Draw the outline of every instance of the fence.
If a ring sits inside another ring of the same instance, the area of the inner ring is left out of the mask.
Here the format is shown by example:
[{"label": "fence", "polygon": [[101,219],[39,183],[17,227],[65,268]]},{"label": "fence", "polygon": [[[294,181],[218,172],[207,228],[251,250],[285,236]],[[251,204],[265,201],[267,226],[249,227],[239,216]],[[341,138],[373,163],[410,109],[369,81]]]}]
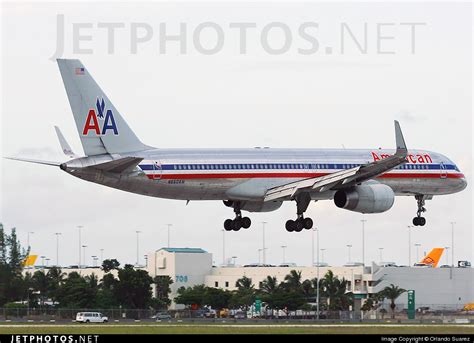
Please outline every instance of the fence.
[{"label": "fence", "polygon": [[[8,320],[17,321],[74,321],[78,312],[99,312],[108,317],[109,321],[124,321],[128,320],[155,321],[157,312],[166,313],[170,318],[162,317],[166,320],[208,320],[226,319],[271,320],[298,320],[315,321],[317,317],[316,311],[303,311],[263,310],[257,314],[250,311],[226,311],[180,310],[158,311],[150,309],[66,309],[50,307],[43,308],[0,308],[0,321]],[[370,311],[320,311],[319,321],[345,322],[362,321],[373,322],[382,321],[399,322],[408,320],[407,310],[397,310],[392,314],[391,310],[385,311],[374,310]],[[424,322],[469,322],[474,323],[474,311],[452,310],[430,310],[430,306],[416,311],[415,321]],[[431,308],[439,308],[438,305]]]}]

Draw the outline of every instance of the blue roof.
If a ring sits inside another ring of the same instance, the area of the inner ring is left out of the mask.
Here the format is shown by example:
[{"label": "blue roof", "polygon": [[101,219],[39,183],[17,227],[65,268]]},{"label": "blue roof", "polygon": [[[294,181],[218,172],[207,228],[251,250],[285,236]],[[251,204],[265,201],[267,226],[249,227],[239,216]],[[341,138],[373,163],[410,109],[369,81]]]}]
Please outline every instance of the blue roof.
[{"label": "blue roof", "polygon": [[200,248],[163,248],[159,250],[164,250],[171,253],[207,253],[206,251]]}]

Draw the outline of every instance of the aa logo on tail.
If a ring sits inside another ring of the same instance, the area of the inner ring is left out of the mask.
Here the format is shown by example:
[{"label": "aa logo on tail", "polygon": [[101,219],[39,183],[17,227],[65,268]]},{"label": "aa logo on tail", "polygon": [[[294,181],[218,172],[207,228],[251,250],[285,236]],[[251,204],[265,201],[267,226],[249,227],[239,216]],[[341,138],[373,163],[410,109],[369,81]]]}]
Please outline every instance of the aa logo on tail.
[{"label": "aa logo on tail", "polygon": [[118,135],[119,134],[114,117],[113,112],[110,108],[106,110],[105,106],[105,102],[103,98],[99,101],[99,98],[97,98],[96,105],[96,109],[90,109],[87,116],[84,126],[83,131],[83,135],[88,135],[89,131],[93,131],[97,136],[102,136],[107,134],[107,131],[112,130],[114,135]]}]

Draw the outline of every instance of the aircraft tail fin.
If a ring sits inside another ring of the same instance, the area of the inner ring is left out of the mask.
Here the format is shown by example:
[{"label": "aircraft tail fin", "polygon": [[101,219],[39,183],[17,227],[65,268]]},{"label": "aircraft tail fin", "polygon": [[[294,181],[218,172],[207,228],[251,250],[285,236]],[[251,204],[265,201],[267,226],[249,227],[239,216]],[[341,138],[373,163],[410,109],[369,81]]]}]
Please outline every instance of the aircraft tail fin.
[{"label": "aircraft tail fin", "polygon": [[419,262],[422,264],[430,265],[434,268],[438,265],[439,261],[444,250],[444,248],[434,248]]},{"label": "aircraft tail fin", "polygon": [[58,59],[57,61],[81,141],[85,154],[89,156],[104,154],[114,154],[127,153],[145,150],[148,147],[142,143],[131,129],[107,96],[98,85],[80,60],[74,59]]}]

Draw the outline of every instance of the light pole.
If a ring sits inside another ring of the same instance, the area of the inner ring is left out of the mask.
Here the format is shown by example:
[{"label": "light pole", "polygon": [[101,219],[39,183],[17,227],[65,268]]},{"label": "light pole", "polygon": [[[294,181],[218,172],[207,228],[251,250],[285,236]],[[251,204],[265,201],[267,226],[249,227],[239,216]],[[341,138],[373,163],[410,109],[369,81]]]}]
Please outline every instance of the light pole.
[{"label": "light pole", "polygon": [[223,260],[222,264],[225,265],[226,261],[225,260],[225,231],[224,229],[220,230],[222,231],[222,248]]},{"label": "light pole", "polygon": [[288,247],[285,245],[283,245],[281,246],[283,255],[283,262],[282,262],[284,265],[285,261],[285,249]]},{"label": "light pole", "polygon": [[311,258],[311,262],[310,266],[313,267],[314,267],[314,233],[316,230],[316,228],[312,228],[311,230],[312,236],[312,247]]},{"label": "light pole", "polygon": [[316,307],[317,313],[317,320],[319,320],[319,303],[320,297],[319,290],[320,272],[319,251],[319,230],[316,229],[318,228],[314,228],[314,230],[317,230],[317,286],[317,293],[316,297],[317,305],[316,303],[317,309]]},{"label": "light pole", "polygon": [[454,267],[454,261],[455,263],[454,256],[454,225],[457,223],[455,222],[450,222],[451,224],[451,257],[451,262],[452,262],[451,266]]},{"label": "light pole", "polygon": [[50,266],[49,265],[50,258],[46,258],[45,261],[46,259],[46,266]]},{"label": "light pole", "polygon": [[364,267],[365,265],[365,224],[367,221],[366,219],[362,219],[361,221],[362,225],[362,263]]},{"label": "light pole", "polygon": [[79,225],[78,227],[77,225],[79,242],[78,248],[79,247],[78,251],[79,253],[79,257],[78,268],[81,269],[81,231],[83,227],[84,226]]},{"label": "light pole", "polygon": [[448,256],[449,258],[448,254],[448,250],[451,248],[447,246],[443,248],[446,250],[446,265],[449,265],[449,261]]},{"label": "light pole", "polygon": [[92,255],[91,257],[93,262],[93,267],[96,267],[96,263],[98,258],[97,257],[96,255]]},{"label": "light pole", "polygon": [[103,254],[104,250],[102,247],[100,250],[101,256],[100,254],[101,258],[101,263],[103,263]]},{"label": "light pole", "polygon": [[139,234],[142,232],[137,230],[135,231],[136,233],[136,250],[137,248],[136,253],[136,266],[140,265],[139,264]]},{"label": "light pole", "polygon": [[56,266],[60,267],[59,266],[59,236],[62,234],[59,232],[57,232],[55,233],[56,237]]},{"label": "light pole", "polygon": [[82,245],[83,251],[83,267],[86,267],[86,259],[85,250],[87,246],[88,245]]},{"label": "light pole", "polygon": [[144,256],[145,262],[145,267],[148,267],[148,255],[145,254]]},{"label": "light pole", "polygon": [[324,248],[322,248],[320,249],[321,253],[321,263],[324,263],[324,253],[326,249]]},{"label": "light pole", "polygon": [[351,249],[352,245],[348,245],[350,244],[346,245],[346,246],[348,249],[348,262],[351,263]]},{"label": "light pole", "polygon": [[263,241],[261,242],[263,243],[262,248],[263,251],[262,256],[262,260],[263,264],[266,264],[266,259],[265,236],[265,225],[268,223],[264,221],[262,223],[262,224]]},{"label": "light pole", "polygon": [[416,261],[417,264],[419,260],[419,247],[422,245],[418,243],[415,243],[416,249],[416,259],[417,263]]},{"label": "light pole", "polygon": [[27,249],[31,248],[30,247],[30,234],[34,234],[35,233],[30,231],[28,232],[27,233]]},{"label": "light pole", "polygon": [[383,261],[382,254],[382,253],[384,249],[383,247],[379,247],[379,258],[380,260],[378,261],[382,262]]},{"label": "light pole", "polygon": [[413,226],[409,225],[407,226],[408,230],[408,266],[411,267],[411,230]]},{"label": "light pole", "polygon": [[173,224],[166,224],[167,226],[167,247],[170,248],[170,229]]},{"label": "light pole", "polygon": [[40,256],[40,257],[42,260],[42,268],[44,269],[45,266],[44,261],[44,260],[46,256]]},{"label": "light pole", "polygon": [[233,264],[233,265],[235,268],[237,256],[232,256]]}]

